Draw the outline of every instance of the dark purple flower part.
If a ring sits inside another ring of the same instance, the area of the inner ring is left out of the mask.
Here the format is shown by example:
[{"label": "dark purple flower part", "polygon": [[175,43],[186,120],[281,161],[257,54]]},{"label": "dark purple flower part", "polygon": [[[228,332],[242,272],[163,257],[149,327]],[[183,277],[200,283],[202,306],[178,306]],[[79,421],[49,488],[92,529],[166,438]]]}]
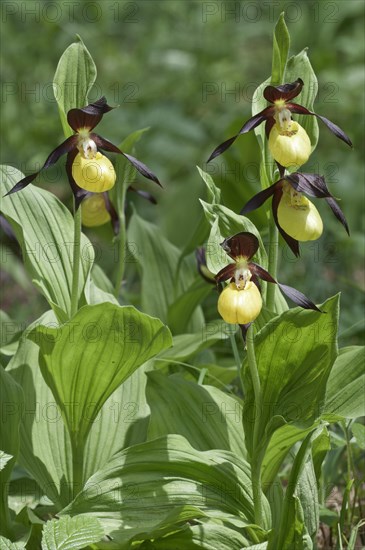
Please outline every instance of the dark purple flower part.
[{"label": "dark purple flower part", "polygon": [[298,240],[289,235],[280,225],[278,218],[278,208],[283,195],[284,190],[288,185],[298,193],[303,193],[311,197],[324,198],[330,207],[336,217],[344,227],[349,235],[349,229],[348,224],[344,214],[335,199],[330,192],[327,187],[324,177],[317,174],[309,174],[296,172],[283,177],[267,188],[257,194],[247,202],[245,206],[241,209],[240,214],[245,215],[261,206],[269,197],[272,197],[272,210],[274,219],[280,233],[291,249],[296,256],[300,255]]},{"label": "dark purple flower part", "polygon": [[303,115],[311,115],[316,117],[322,121],[337,137],[352,147],[352,143],[348,136],[335,124],[330,121],[326,118],[311,111],[300,105],[291,102],[291,100],[300,94],[304,84],[302,79],[298,78],[295,82],[285,84],[278,86],[272,86],[270,85],[265,88],[263,93],[264,97],[271,105],[267,107],[249,119],[242,127],[236,135],[230,138],[221,144],[213,151],[208,160],[209,162],[221,154],[230,147],[239,136],[259,126],[262,122],[266,121],[265,128],[266,136],[269,137],[270,132],[276,120],[284,120],[291,117],[291,113]]},{"label": "dark purple flower part", "polygon": [[311,309],[320,312],[319,308],[301,292],[292,287],[282,284],[277,281],[262,267],[254,262],[250,261],[258,249],[259,243],[256,236],[248,232],[242,232],[224,240],[221,246],[235,262],[222,268],[215,277],[217,283],[229,280],[236,283],[237,288],[244,287],[245,283],[250,279],[260,290],[259,283],[259,278],[267,282],[277,284],[284,294],[292,300],[296,304],[305,309]]},{"label": "dark purple flower part", "polygon": [[108,105],[105,97],[102,97],[98,100],[80,109],[75,108],[68,111],[67,116],[68,123],[75,133],[64,141],[51,152],[44,164],[39,171],[27,176],[18,182],[7,194],[8,195],[20,191],[28,185],[37,177],[40,172],[56,163],[62,155],[67,154],[66,170],[71,188],[76,200],[78,206],[82,200],[86,196],[87,191],[79,187],[76,183],[72,175],[72,166],[76,156],[80,151],[84,154],[86,158],[92,158],[98,149],[122,154],[143,176],[161,186],[159,180],[147,166],[134,157],[122,151],[116,146],[106,139],[97,134],[92,131],[101,120],[104,114],[114,109]]}]

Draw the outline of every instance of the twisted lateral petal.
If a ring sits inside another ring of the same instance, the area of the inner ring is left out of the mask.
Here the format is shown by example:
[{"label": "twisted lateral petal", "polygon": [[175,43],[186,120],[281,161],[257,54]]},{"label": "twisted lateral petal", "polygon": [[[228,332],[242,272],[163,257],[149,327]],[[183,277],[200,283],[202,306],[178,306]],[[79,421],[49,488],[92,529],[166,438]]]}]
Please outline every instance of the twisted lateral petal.
[{"label": "twisted lateral petal", "polygon": [[252,117],[245,123],[237,134],[222,143],[217,147],[215,149],[210,156],[207,162],[209,162],[215,158],[220,155],[229,148],[240,135],[245,133],[255,128],[274,114],[274,107],[268,107],[263,110]]},{"label": "twisted lateral petal", "polygon": [[333,197],[325,197],[326,202],[328,203],[332,211],[336,217],[341,223],[345,228],[349,236],[350,232],[348,224],[344,214],[336,201]]},{"label": "twisted lateral petal", "polygon": [[68,138],[52,151],[46,160],[43,166],[36,172],[32,174],[27,176],[18,182],[5,196],[12,194],[21,190],[31,183],[38,175],[40,172],[56,163],[61,156],[69,152],[76,147],[78,137],[74,135]]},{"label": "twisted lateral petal", "polygon": [[148,179],[153,181],[161,187],[162,186],[157,177],[146,165],[134,157],[128,154],[124,153],[115,145],[108,140],[98,135],[99,134],[92,133],[90,136],[95,142],[100,149],[107,151],[114,152],[118,154],[122,154],[142,175]]},{"label": "twisted lateral petal", "polygon": [[346,134],[340,127],[333,123],[325,117],[310,111],[304,107],[300,105],[293,103],[288,103],[287,107],[292,113],[306,115],[311,115],[316,117],[322,121],[330,130],[333,133],[340,139],[351,147],[354,147],[350,139]]},{"label": "twisted lateral petal", "polygon": [[256,263],[253,262],[248,265],[252,273],[264,280],[271,283],[277,284],[286,296],[290,298],[293,302],[305,309],[310,309],[321,312],[321,310],[310,300],[302,293],[296,289],[287,285],[282,284],[275,280],[266,270]]},{"label": "twisted lateral petal", "polygon": [[107,99],[103,96],[99,100],[84,107],[79,109],[75,108],[68,111],[67,115],[67,119],[68,123],[73,130],[77,132],[79,130],[84,128],[90,131],[100,122],[104,114],[115,108],[107,105]]},{"label": "twisted lateral petal", "polygon": [[283,180],[279,180],[269,187],[263,190],[250,199],[240,211],[240,215],[246,214],[256,209],[261,206],[264,202],[274,194],[276,190],[279,186]]},{"label": "twisted lateral petal", "polygon": [[300,173],[296,172],[285,176],[285,180],[289,182],[296,191],[305,193],[310,196],[320,198],[330,197],[332,196],[327,187],[324,177],[317,174],[312,174]]}]

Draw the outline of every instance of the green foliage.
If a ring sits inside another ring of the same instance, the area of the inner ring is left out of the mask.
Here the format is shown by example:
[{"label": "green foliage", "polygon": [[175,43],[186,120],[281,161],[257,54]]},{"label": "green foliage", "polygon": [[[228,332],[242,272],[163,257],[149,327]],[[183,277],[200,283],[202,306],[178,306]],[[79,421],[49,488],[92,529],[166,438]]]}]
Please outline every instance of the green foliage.
[{"label": "green foliage", "polygon": [[59,519],[54,519],[46,523],[43,531],[42,540],[42,550],[76,550],[85,548],[87,545],[98,542],[102,538],[104,534],[99,521],[95,518],[86,516],[73,518],[64,516]]}]

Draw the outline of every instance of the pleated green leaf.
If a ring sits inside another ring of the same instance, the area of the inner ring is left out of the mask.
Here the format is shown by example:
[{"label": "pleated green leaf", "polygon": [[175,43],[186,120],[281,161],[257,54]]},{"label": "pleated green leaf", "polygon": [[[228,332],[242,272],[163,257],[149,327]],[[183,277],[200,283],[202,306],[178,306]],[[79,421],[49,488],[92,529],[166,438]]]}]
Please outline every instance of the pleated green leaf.
[{"label": "pleated green leaf", "polygon": [[171,336],[166,326],[158,319],[150,317],[129,306],[123,307],[107,303],[85,306],[78,311],[71,321],[57,328],[50,328],[46,326],[40,326],[33,330],[29,337],[40,346],[40,365],[45,381],[49,386],[61,410],[73,441],[83,444],[98,413],[109,396],[141,365],[162,350],[171,345]]},{"label": "pleated green leaf", "polygon": [[80,108],[85,106],[88,102],[88,94],[96,79],[97,72],[95,64],[89,52],[85,46],[81,38],[77,34],[77,42],[73,43],[65,50],[60,59],[53,80],[53,90],[59,109],[62,125],[66,136],[72,135],[73,131],[68,125],[66,116],[68,111],[73,108]]},{"label": "pleated green leaf", "polygon": [[173,433],[183,435],[193,447],[199,450],[222,449],[229,450],[241,457],[245,457],[246,453],[242,423],[242,406],[240,401],[211,386],[203,386],[186,380],[179,375],[167,377],[158,372],[148,372],[147,399],[151,409],[151,418],[148,433],[150,439]]},{"label": "pleated green leaf", "polygon": [[[185,523],[188,519],[195,520],[203,514],[222,520],[234,517],[243,525],[253,523],[253,506],[251,490],[250,469],[248,463],[229,451],[217,450],[202,452],[195,450],[182,436],[170,435],[117,452],[104,467],[88,480],[84,488],[62,513],[72,515],[86,514],[96,517],[101,521],[106,533],[112,537],[115,548],[124,548],[123,544],[136,540],[155,538],[155,531],[160,532],[164,524],[170,525],[171,514],[175,515],[175,528],[171,527],[172,532],[178,529],[179,514],[190,507],[190,519],[185,513],[182,518]],[[270,514],[267,502],[264,498],[264,510],[265,522],[268,523]]]},{"label": "pleated green leaf", "polygon": [[285,22],[285,16],[283,11],[280,15],[274,30],[273,41],[272,75],[271,80],[274,85],[282,84],[283,82],[290,44],[290,37],[288,29]]},{"label": "pleated green leaf", "polygon": [[71,518],[72,517],[64,516],[59,519],[54,519],[47,521],[43,528],[42,543],[42,550],[75,550],[82,549],[89,545],[97,542],[103,537],[104,533],[100,523],[96,518],[84,516]]},{"label": "pleated green leaf", "polygon": [[325,418],[331,421],[335,421],[342,418],[356,418],[361,416],[365,416],[365,371],[364,367],[365,349],[363,346],[350,346],[340,350],[339,355],[335,362],[328,381],[325,406],[323,414]]},{"label": "pleated green leaf", "polygon": [[22,338],[18,349],[9,364],[7,369],[15,381],[24,389],[24,413],[21,418],[20,431],[20,451],[18,461],[34,478],[44,493],[59,509],[67,505],[71,501],[72,487],[72,471],[71,448],[69,437],[62,418],[61,412],[50,389],[44,381],[39,364],[39,347],[25,336],[35,327],[40,324],[51,327],[57,326],[57,321],[52,311],[46,313],[27,329]]},{"label": "pleated green leaf", "polygon": [[[2,199],[1,210],[9,221],[20,244],[27,269],[35,284],[41,291],[60,320],[65,321],[70,316],[71,304],[72,272],[74,234],[72,215],[56,196],[31,184],[20,192],[13,194]],[[94,250],[86,236],[82,234],[81,247],[81,265],[79,283],[79,297],[82,293],[94,260]],[[21,172],[11,166],[1,166],[1,194],[3,195],[13,187],[18,181],[24,177]]]},{"label": "pleated green leaf", "polygon": [[[262,401],[263,405],[260,416],[259,438],[263,450],[276,430],[287,422],[305,430],[318,419],[324,407],[327,380],[337,355],[337,336],[339,307],[339,299],[337,295],[320,306],[324,313],[298,308],[291,309],[270,321],[255,337],[255,352],[261,383]],[[253,424],[252,419],[256,417],[254,399],[245,399],[243,419],[246,437],[246,446],[250,452],[253,433]],[[243,372],[245,388],[248,396],[253,396],[251,376],[246,361]]]}]

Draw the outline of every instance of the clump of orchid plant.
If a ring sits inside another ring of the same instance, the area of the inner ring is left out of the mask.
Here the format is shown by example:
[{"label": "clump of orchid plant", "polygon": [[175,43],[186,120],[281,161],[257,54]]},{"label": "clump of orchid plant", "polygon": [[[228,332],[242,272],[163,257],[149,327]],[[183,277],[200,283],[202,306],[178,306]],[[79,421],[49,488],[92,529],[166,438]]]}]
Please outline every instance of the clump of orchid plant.
[{"label": "clump of orchid plant", "polygon": [[342,129],[322,115],[317,114],[298,104],[290,101],[301,93],[304,83],[299,77],[295,82],[276,86],[267,86],[263,93],[264,97],[271,105],[267,107],[249,119],[242,127],[238,133],[218,146],[209,157],[208,162],[217,157],[230,147],[239,136],[255,128],[265,121],[265,130],[270,152],[277,163],[284,167],[295,166],[299,167],[307,161],[311,152],[311,145],[310,140],[304,128],[292,119],[291,114],[312,115],[320,120],[340,139],[352,147],[352,142]]},{"label": "clump of orchid plant", "polygon": [[259,248],[259,242],[256,236],[248,232],[242,232],[224,240],[221,244],[223,250],[235,261],[222,268],[215,276],[215,281],[219,283],[230,280],[229,284],[221,291],[218,301],[218,310],[223,319],[228,323],[246,325],[254,321],[258,316],[262,308],[262,301],[260,290],[259,279],[278,285],[285,295],[298,305],[306,309],[320,311],[315,304],[299,291],[292,287],[279,283],[261,266],[251,260]]},{"label": "clump of orchid plant", "polygon": [[284,176],[269,187],[263,190],[250,199],[242,209],[240,213],[244,215],[256,209],[272,196],[272,211],[275,222],[281,234],[295,255],[299,255],[299,241],[317,240],[321,235],[323,230],[323,223],[318,211],[312,202],[305,197],[303,193],[315,198],[324,198],[349,235],[349,228],[345,216],[337,202],[328,189],[323,176],[296,172]]},{"label": "clump of orchid plant", "polygon": [[52,151],[39,171],[27,176],[21,180],[12,188],[8,194],[12,194],[21,190],[31,183],[41,171],[55,164],[62,155],[67,154],[66,170],[71,188],[78,203],[86,196],[87,192],[99,193],[109,190],[114,186],[116,179],[116,174],[113,166],[109,159],[98,150],[108,151],[123,155],[144,177],[161,185],[158,179],[148,167],[134,157],[122,151],[114,144],[92,131],[102,119],[105,114],[114,108],[108,105],[105,96],[96,101],[82,108],[70,109],[67,114],[67,120],[74,133]]}]

